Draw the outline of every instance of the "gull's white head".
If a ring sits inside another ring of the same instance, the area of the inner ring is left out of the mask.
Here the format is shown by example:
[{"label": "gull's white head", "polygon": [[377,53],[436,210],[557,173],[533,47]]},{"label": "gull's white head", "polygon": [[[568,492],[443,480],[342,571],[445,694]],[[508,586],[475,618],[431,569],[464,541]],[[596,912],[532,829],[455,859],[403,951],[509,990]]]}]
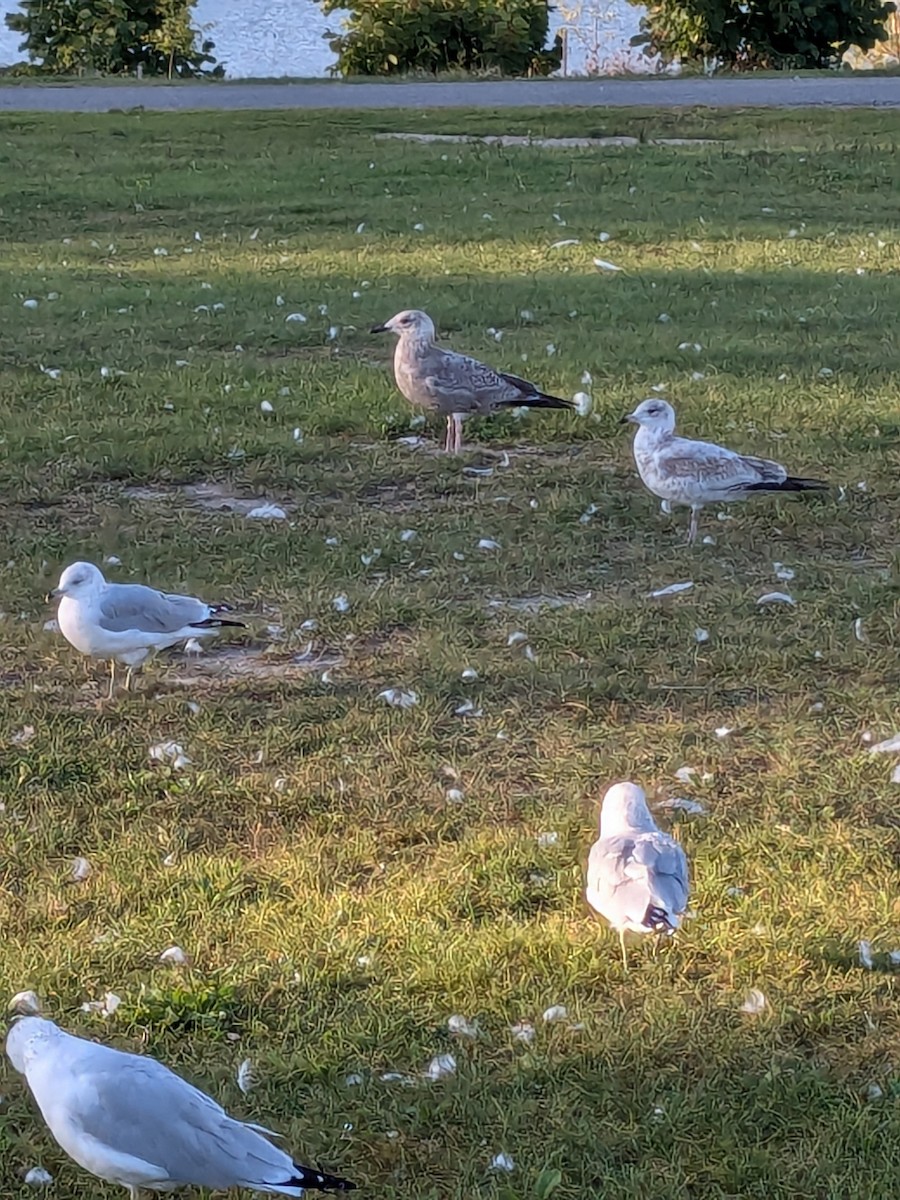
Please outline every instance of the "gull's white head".
[{"label": "gull's white head", "polygon": [[374,333],[383,332],[392,332],[402,338],[431,342],[435,340],[435,327],[430,317],[424,312],[420,310],[405,310],[398,313],[388,321],[383,324],[372,327],[370,332]]},{"label": "gull's white head", "polygon": [[632,423],[656,432],[667,433],[673,432],[675,427],[675,415],[674,410],[670,404],[664,400],[657,398],[651,398],[643,401],[637,406],[633,412],[623,417],[620,423]]},{"label": "gull's white head", "polygon": [[65,568],[61,575],[57,587],[48,594],[48,601],[59,597],[82,598],[100,590],[106,584],[102,573],[95,565],[85,562],[76,562]]},{"label": "gull's white head", "polygon": [[644,791],[638,785],[628,782],[623,782],[615,785],[607,790],[602,803],[600,819],[600,837],[617,836],[631,832],[646,832],[658,828],[648,808]]},{"label": "gull's white head", "polygon": [[20,1073],[27,1073],[28,1068],[41,1057],[52,1044],[62,1035],[62,1031],[51,1021],[39,1016],[21,1016],[15,1019],[8,1032],[6,1040],[6,1053],[14,1069]]}]

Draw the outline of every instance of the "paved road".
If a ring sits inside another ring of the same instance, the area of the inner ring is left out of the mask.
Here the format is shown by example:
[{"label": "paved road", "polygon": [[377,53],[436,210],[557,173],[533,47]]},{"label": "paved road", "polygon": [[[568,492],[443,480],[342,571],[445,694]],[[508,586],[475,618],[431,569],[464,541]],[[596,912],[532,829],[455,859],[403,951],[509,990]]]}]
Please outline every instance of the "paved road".
[{"label": "paved road", "polygon": [[53,85],[0,87],[0,111],[61,111],[100,112],[141,107],[148,110],[373,109],[554,106],[670,107],[685,106],[734,107],[804,107],[811,106],[900,108],[900,77],[843,76],[721,79],[553,80],[455,83],[286,83],[252,84],[230,83],[182,85]]}]

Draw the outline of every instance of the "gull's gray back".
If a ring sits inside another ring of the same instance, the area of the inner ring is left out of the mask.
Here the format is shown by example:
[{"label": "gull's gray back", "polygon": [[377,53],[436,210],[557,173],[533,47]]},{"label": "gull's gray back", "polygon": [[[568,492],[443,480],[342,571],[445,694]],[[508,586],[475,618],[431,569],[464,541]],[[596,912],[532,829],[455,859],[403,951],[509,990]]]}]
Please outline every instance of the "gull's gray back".
[{"label": "gull's gray back", "polygon": [[786,469],[774,462],[742,455],[715,444],[669,435],[653,440],[642,438],[640,430],[634,442],[634,456],[642,480],[651,491],[663,498],[685,503],[738,495],[742,488],[761,482],[782,482],[786,476]]},{"label": "gull's gray back", "polygon": [[47,1107],[37,1098],[52,1131],[54,1112],[65,1110],[71,1125],[101,1145],[160,1169],[159,1183],[187,1184],[219,1191],[241,1186],[260,1188],[263,1183],[285,1182],[292,1176],[292,1159],[252,1128],[229,1117],[217,1103],[154,1060],[89,1043],[82,1050],[77,1046],[49,1083],[52,1090]]},{"label": "gull's gray back", "polygon": [[142,585],[110,584],[103,592],[100,604],[100,626],[110,632],[125,632],[136,629],[142,632],[164,634],[175,633],[193,623],[207,619],[210,611],[208,605],[193,597],[164,594]]},{"label": "gull's gray back", "polygon": [[687,904],[689,876],[687,859],[680,845],[661,830],[598,839],[592,846],[588,860],[586,893],[589,903],[617,929],[645,930],[643,923],[648,907],[657,907],[670,916],[674,925]]},{"label": "gull's gray back", "polygon": [[444,415],[455,413],[480,413],[487,416],[498,404],[515,404],[528,391],[513,384],[492,368],[472,358],[431,344],[413,343],[402,337],[397,344],[394,361],[395,377],[399,391],[413,404]]}]

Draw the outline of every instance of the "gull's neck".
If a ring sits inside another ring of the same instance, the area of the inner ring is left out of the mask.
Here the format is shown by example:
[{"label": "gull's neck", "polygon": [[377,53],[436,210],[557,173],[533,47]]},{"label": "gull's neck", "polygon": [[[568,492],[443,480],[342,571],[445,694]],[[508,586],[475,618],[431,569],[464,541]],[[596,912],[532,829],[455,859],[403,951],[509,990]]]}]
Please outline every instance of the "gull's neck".
[{"label": "gull's neck", "polygon": [[638,428],[634,441],[636,450],[653,448],[672,440],[674,436],[674,429],[661,425],[647,425],[641,424]]},{"label": "gull's neck", "polygon": [[426,358],[434,344],[434,339],[417,331],[404,331],[398,339],[395,354],[395,362],[398,366],[415,362]]},{"label": "gull's neck", "polygon": [[630,834],[635,834],[655,832],[658,828],[652,816],[644,805],[641,809],[630,806],[624,811],[620,810],[601,812],[600,836],[604,838],[624,836]]},{"label": "gull's neck", "polygon": [[422,331],[418,330],[410,330],[401,332],[400,342],[407,344],[411,348],[418,349],[427,348],[434,344],[434,337]]}]

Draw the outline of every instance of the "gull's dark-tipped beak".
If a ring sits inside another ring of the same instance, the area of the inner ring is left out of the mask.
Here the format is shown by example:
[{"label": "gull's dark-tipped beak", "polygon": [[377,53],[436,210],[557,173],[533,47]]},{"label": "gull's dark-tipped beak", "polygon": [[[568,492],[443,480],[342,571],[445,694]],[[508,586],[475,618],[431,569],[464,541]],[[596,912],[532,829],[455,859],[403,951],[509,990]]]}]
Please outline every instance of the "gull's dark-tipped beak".
[{"label": "gull's dark-tipped beak", "polygon": [[634,414],[626,414],[620,418],[619,425],[625,425],[631,423],[638,423],[633,415]]},{"label": "gull's dark-tipped beak", "polygon": [[372,327],[369,332],[373,334],[380,333],[389,332],[388,328],[386,324],[380,324]]},{"label": "gull's dark-tipped beak", "polygon": [[51,603],[58,598],[60,594],[58,588],[54,588],[48,592],[45,596],[45,603]]}]

